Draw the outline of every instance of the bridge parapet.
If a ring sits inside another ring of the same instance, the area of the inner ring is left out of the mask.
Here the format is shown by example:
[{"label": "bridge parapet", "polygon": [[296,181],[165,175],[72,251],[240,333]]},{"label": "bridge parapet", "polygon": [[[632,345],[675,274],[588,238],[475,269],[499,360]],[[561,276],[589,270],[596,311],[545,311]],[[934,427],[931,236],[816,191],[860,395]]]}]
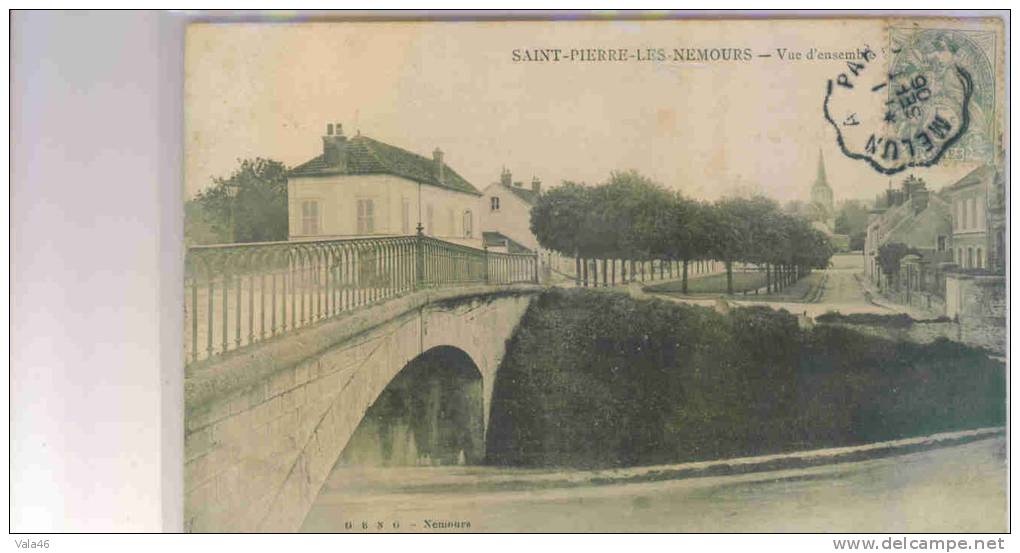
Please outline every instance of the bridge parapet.
[{"label": "bridge parapet", "polygon": [[477,284],[538,283],[538,261],[535,255],[491,252],[427,237],[419,231],[418,235],[389,237],[194,246],[188,249],[185,266],[185,354],[188,365],[239,349],[418,290],[446,288]]}]

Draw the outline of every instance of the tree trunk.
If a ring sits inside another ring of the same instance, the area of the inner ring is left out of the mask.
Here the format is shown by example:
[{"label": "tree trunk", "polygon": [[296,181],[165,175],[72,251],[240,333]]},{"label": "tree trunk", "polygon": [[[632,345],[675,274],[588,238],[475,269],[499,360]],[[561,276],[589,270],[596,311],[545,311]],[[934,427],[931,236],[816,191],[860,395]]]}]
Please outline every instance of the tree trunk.
[{"label": "tree trunk", "polygon": [[577,286],[581,286],[581,260],[579,256],[575,253],[575,282]]},{"label": "tree trunk", "polygon": [[584,287],[588,287],[589,281],[588,277],[589,267],[588,259],[584,258],[582,263],[583,269],[583,283]]},{"label": "tree trunk", "polygon": [[688,291],[688,260],[684,259],[682,263],[682,293],[687,295]]},{"label": "tree trunk", "polygon": [[608,268],[608,259],[602,259],[602,279],[603,287],[608,287],[608,274],[607,276]]},{"label": "tree trunk", "polygon": [[768,263],[765,264],[766,274],[766,283],[767,293],[771,294],[773,292],[772,283],[772,266]]},{"label": "tree trunk", "polygon": [[727,295],[733,295],[733,282],[732,265],[732,261],[726,261],[725,263],[727,282]]}]

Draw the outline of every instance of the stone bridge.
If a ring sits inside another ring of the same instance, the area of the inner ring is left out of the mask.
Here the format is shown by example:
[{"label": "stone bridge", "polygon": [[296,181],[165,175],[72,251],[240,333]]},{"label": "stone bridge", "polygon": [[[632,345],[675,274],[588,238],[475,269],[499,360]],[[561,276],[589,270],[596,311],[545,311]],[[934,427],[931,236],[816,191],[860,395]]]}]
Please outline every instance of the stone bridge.
[{"label": "stone bridge", "polygon": [[[187,531],[297,531],[330,471],[352,439],[367,412],[396,377],[419,360],[430,359],[431,367],[446,362],[468,366],[480,388],[473,395],[480,403],[479,422],[481,437],[475,436],[471,452],[460,451],[460,460],[480,455],[497,370],[505,352],[505,344],[533,298],[543,288],[534,284],[473,285],[453,288],[413,291],[274,338],[190,364],[186,376],[185,521]],[[426,416],[437,417],[435,405],[425,408]]]}]

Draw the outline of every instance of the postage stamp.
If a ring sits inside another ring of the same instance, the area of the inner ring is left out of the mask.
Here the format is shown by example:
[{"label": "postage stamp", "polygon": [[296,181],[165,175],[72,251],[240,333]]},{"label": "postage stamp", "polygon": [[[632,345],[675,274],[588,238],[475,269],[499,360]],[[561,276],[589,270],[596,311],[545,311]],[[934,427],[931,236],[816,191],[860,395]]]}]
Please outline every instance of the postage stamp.
[{"label": "postage stamp", "polygon": [[838,146],[847,157],[865,162],[878,172],[891,175],[912,167],[928,167],[939,163],[991,161],[995,145],[994,112],[995,80],[993,70],[994,34],[947,29],[891,28],[889,34],[889,45],[877,50],[867,46],[861,49],[863,59],[847,61],[845,69],[827,82],[824,106],[825,118],[836,129]]}]

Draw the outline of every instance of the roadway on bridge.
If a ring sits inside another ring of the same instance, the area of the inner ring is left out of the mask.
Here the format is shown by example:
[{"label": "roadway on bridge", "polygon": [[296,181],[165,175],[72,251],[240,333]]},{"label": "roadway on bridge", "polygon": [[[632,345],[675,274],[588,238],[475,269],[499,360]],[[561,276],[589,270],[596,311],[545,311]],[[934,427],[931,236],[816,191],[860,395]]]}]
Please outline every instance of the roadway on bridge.
[{"label": "roadway on bridge", "polygon": [[[367,469],[335,468],[301,529],[313,532],[376,532],[381,521],[385,530],[428,531],[425,521],[469,521],[471,531],[530,532],[552,531],[663,532],[1001,532],[1007,530],[1007,474],[1005,437],[1000,437],[894,457],[801,469],[644,483],[591,486],[563,489],[528,488],[526,483],[504,491],[490,491],[527,470],[485,467],[383,468]],[[530,471],[536,483],[551,471]]]}]

